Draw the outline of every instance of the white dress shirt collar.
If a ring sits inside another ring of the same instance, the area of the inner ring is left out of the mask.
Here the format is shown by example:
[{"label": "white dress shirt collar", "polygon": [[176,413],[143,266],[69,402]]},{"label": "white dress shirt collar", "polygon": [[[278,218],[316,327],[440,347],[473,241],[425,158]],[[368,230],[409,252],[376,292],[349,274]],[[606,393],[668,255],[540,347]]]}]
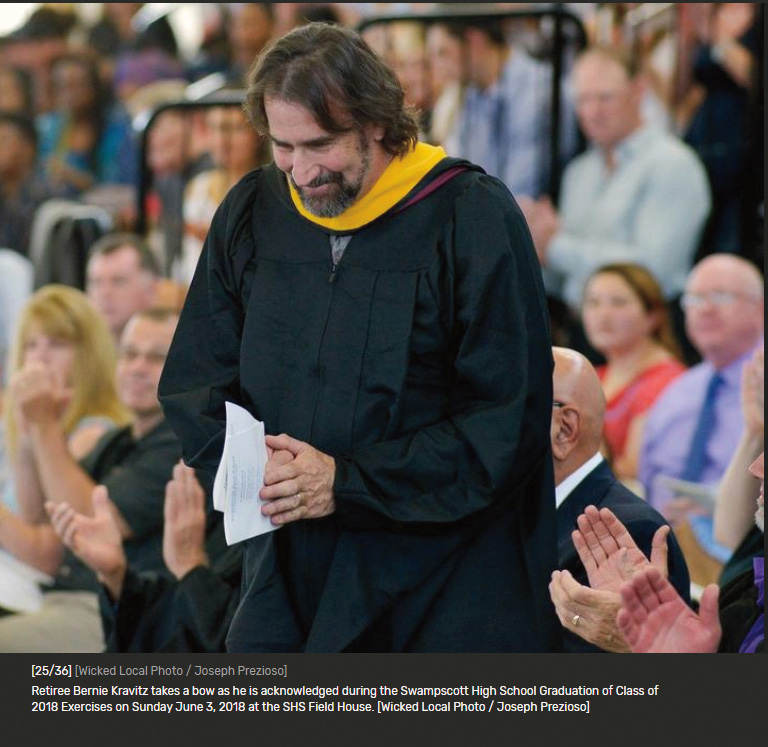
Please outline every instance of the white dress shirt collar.
[{"label": "white dress shirt collar", "polygon": [[556,500],[556,507],[559,508],[566,499],[587,476],[604,461],[603,456],[598,452],[585,462],[579,468],[557,485],[555,494]]}]

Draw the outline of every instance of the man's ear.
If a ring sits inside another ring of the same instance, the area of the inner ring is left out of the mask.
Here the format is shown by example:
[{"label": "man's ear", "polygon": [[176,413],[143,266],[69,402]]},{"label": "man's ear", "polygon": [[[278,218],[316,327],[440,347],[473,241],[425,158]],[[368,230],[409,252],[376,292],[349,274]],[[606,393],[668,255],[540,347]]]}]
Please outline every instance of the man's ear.
[{"label": "man's ear", "polygon": [[380,125],[371,124],[367,126],[367,134],[374,142],[379,143],[384,139],[386,132],[384,126]]},{"label": "man's ear", "polygon": [[577,445],[580,437],[580,413],[576,408],[570,405],[564,405],[556,416],[557,422],[552,438],[552,449],[554,458],[561,462],[567,459],[570,454]]}]

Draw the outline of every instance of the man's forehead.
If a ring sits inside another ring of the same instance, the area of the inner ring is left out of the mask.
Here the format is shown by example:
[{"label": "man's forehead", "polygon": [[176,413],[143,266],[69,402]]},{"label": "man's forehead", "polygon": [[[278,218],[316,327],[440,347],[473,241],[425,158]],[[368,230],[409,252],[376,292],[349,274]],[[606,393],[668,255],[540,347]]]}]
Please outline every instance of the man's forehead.
[{"label": "man's forehead", "polygon": [[172,339],[176,323],[170,320],[162,321],[152,319],[142,316],[138,316],[129,321],[123,333],[121,340],[121,346],[141,350],[163,348],[167,350]]},{"label": "man's forehead", "polygon": [[89,269],[108,270],[117,270],[138,269],[140,266],[140,260],[138,252],[134,246],[127,244],[119,247],[108,253],[94,255],[89,263]]},{"label": "man's forehead", "polygon": [[[328,141],[336,139],[348,133],[330,132],[319,123],[310,109],[298,102],[291,101],[268,95],[265,99],[265,111],[269,128],[269,137],[273,142],[289,144],[293,146],[310,144],[320,141]],[[348,121],[349,131],[354,130],[354,125],[350,116],[340,107],[332,107],[330,112],[334,121],[342,124]]]},{"label": "man's forehead", "polygon": [[574,86],[578,89],[585,88],[602,90],[615,89],[622,89],[629,85],[630,79],[625,69],[616,61],[604,57],[592,56],[578,62],[574,70]]},{"label": "man's forehead", "polygon": [[740,271],[740,268],[724,263],[712,263],[694,270],[689,280],[688,290],[713,290],[742,291],[751,285],[746,273]]}]

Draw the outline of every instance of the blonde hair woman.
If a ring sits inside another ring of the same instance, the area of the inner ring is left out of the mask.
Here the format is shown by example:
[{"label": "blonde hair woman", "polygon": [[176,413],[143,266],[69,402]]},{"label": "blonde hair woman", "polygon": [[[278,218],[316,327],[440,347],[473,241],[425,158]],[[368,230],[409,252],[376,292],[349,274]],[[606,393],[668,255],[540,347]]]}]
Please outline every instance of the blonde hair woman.
[{"label": "blonde hair woman", "polygon": [[[59,414],[58,423],[70,452],[77,459],[84,457],[111,427],[130,422],[130,414],[118,399],[115,386],[116,353],[113,340],[106,324],[82,292],[66,286],[49,285],[35,292],[21,312],[11,349],[9,365],[10,382],[4,402],[4,418],[6,445],[14,477],[16,497],[20,511],[27,519],[36,522],[45,520],[40,487],[36,475],[34,446],[28,425],[30,407],[54,407]],[[12,495],[7,503],[14,502]]]}]

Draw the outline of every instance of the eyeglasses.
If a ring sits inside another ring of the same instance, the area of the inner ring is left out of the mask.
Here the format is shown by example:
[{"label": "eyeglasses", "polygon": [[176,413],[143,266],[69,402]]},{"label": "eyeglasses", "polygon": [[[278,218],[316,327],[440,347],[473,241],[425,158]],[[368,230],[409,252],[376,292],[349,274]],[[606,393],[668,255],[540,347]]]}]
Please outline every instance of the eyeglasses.
[{"label": "eyeglasses", "polygon": [[566,403],[563,402],[558,400],[553,400],[553,407],[556,408],[560,408],[564,407]]},{"label": "eyeglasses", "polygon": [[714,291],[701,294],[687,293],[682,296],[680,301],[682,309],[700,308],[705,305],[711,305],[718,308],[733,305],[737,300],[742,299],[755,300],[755,299],[736,292],[728,291]]}]

